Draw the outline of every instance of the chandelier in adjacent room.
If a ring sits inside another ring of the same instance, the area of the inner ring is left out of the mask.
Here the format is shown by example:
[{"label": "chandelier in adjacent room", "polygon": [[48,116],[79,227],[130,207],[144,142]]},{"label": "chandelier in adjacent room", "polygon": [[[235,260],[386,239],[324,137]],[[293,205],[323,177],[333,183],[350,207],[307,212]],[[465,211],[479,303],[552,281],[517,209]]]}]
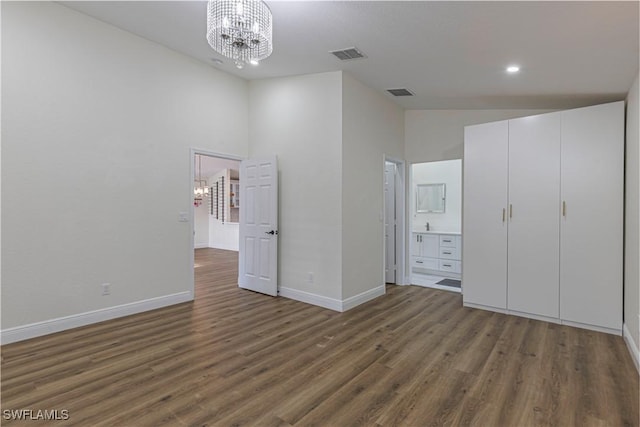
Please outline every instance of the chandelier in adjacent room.
[{"label": "chandelier in adjacent room", "polygon": [[200,206],[204,197],[208,197],[209,193],[209,188],[206,179],[202,179],[201,155],[197,154],[195,158],[196,164],[196,175],[194,183],[194,206]]},{"label": "chandelier in adjacent room", "polygon": [[210,46],[216,51],[226,57],[234,60],[236,67],[243,68],[245,64],[257,65],[259,61],[268,57],[273,52],[272,37],[272,15],[270,9],[262,0],[209,0],[207,8],[207,39]]}]

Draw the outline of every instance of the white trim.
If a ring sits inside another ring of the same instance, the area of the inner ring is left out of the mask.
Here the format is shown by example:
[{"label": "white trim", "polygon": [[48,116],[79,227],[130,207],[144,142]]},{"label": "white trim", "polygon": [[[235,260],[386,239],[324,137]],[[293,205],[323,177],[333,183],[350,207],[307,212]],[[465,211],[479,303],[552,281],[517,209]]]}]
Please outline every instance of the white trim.
[{"label": "white trim", "polygon": [[472,303],[463,303],[464,307],[476,308],[496,312],[503,314],[511,315],[558,324],[601,332],[620,336],[622,333],[621,329],[610,328],[576,322],[543,316],[510,310],[501,309]]},{"label": "white trim", "polygon": [[376,298],[385,294],[385,284],[348,298],[344,300],[340,300],[295,289],[284,287],[279,287],[279,296],[314,305],[329,309],[334,311],[343,312]]},{"label": "white trim", "polygon": [[366,291],[354,296],[348,298],[342,301],[342,311],[346,311],[366,302],[367,302],[385,294],[385,285],[382,285],[375,288]]},{"label": "white trim", "polygon": [[559,324],[560,323],[563,325],[569,326],[601,332],[621,336],[623,331],[620,329],[604,327],[593,325],[578,322],[574,322],[566,320],[560,320]]},{"label": "white trim", "polygon": [[104,321],[152,310],[193,300],[193,293],[187,291],[173,294],[96,310],[35,323],[15,327],[2,330],[0,336],[0,342],[2,345],[25,340],[66,330],[88,325]]},{"label": "white trim", "polygon": [[467,302],[463,302],[463,307],[473,308],[478,309],[495,312],[497,313],[504,314],[508,314],[507,310],[505,309],[479,304]]},{"label": "white trim", "polygon": [[335,299],[311,293],[295,289],[284,287],[279,287],[279,296],[314,305],[340,312],[342,309],[342,301]]},{"label": "white trim", "polygon": [[563,324],[559,318],[555,318],[541,315],[539,315],[523,312],[511,310],[507,310],[505,314],[521,317],[542,321],[550,323],[559,324]]},{"label": "white trim", "polygon": [[209,247],[208,243],[200,243],[198,244],[194,244],[194,249],[198,249],[209,248]]},{"label": "white trim", "polygon": [[224,245],[220,245],[216,244],[214,245],[210,245],[206,247],[217,249],[232,251],[239,252],[239,248],[238,246]]},{"label": "white trim", "polygon": [[634,362],[635,366],[640,374],[640,351],[638,347],[637,343],[635,343],[631,334],[625,322],[623,325],[623,335],[625,342]]}]

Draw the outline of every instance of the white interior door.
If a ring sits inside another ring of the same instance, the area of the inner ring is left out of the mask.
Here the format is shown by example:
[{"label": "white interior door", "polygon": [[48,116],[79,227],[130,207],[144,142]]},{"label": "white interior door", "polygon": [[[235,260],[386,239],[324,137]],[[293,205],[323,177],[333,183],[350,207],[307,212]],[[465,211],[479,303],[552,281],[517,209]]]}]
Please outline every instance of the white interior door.
[{"label": "white interior door", "polygon": [[396,283],[397,262],[396,255],[396,235],[397,231],[396,208],[396,165],[390,162],[386,162],[385,167],[385,183],[384,187],[385,197],[385,263],[385,279],[386,283]]},{"label": "white interior door", "polygon": [[277,296],[277,252],[278,230],[278,194],[277,161],[276,156],[266,159],[250,159],[241,161],[239,175],[240,190],[239,237],[239,275],[238,282],[240,287],[273,296]]},{"label": "white interior door", "polygon": [[560,113],[550,113],[516,119],[509,121],[509,213],[508,240],[508,309],[543,316],[557,318],[559,314],[559,273],[560,151]]}]

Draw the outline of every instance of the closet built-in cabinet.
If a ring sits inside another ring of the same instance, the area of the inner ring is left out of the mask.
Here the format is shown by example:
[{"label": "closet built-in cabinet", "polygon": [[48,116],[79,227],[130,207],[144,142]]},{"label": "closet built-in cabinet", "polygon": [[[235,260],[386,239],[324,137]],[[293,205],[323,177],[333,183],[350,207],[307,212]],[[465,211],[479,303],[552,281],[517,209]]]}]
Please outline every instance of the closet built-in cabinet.
[{"label": "closet built-in cabinet", "polygon": [[478,307],[620,334],[622,327],[622,267],[624,103],[617,102],[602,105],[465,127],[464,156],[464,203],[463,230],[465,237],[463,252],[465,263],[462,275],[463,300],[465,306]]}]

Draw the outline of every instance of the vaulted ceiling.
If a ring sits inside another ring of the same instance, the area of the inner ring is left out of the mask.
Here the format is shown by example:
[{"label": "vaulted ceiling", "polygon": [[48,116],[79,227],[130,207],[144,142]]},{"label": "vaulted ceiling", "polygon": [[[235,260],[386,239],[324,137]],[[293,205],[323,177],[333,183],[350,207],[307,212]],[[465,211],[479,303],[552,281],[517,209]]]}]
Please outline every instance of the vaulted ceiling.
[{"label": "vaulted ceiling", "polygon": [[[206,42],[206,1],[84,1],[62,2],[66,6],[190,56],[211,66],[248,80],[340,70],[345,70],[367,85],[384,93],[406,109],[564,108],[623,99],[638,72],[639,54],[639,10],[637,1],[603,2],[549,1],[531,2],[435,1],[268,1],[274,21],[274,52],[258,66],[237,70],[233,63],[212,50]],[[328,51],[357,46],[367,58],[341,62]],[[385,89],[406,87],[416,96],[393,98]],[[511,64],[520,64],[521,72],[511,76],[504,69]]]}]

